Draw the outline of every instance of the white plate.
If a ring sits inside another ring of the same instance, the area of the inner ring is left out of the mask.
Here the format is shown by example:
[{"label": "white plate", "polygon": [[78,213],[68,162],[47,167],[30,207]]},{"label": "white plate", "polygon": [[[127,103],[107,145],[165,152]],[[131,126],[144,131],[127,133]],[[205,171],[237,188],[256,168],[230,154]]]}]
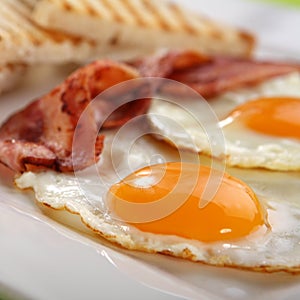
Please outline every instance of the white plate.
[{"label": "white plate", "polygon": [[[12,186],[12,173],[0,166],[0,298],[2,293],[18,299],[120,299],[176,299],[177,297],[195,299],[251,299],[255,298],[286,299],[297,299],[300,294],[300,276],[293,276],[285,274],[263,274],[211,267],[167,257],[127,251],[119,249],[96,237],[83,227],[76,226],[76,230],[60,223],[65,216],[62,212],[55,215],[56,221],[51,218],[52,211],[39,206],[34,202],[32,193],[21,193]],[[261,43],[261,49],[273,55],[272,49],[283,49],[282,56],[295,57],[300,48],[299,35],[300,12],[285,10],[271,9],[267,6],[233,0],[227,0],[225,6],[223,0],[183,1],[186,5],[212,15],[225,21],[256,31],[265,41]],[[1,96],[0,107],[0,121],[4,120],[8,115],[42,93],[46,92],[69,73],[70,66],[56,68],[50,67],[39,67],[32,70],[14,92]]]}]

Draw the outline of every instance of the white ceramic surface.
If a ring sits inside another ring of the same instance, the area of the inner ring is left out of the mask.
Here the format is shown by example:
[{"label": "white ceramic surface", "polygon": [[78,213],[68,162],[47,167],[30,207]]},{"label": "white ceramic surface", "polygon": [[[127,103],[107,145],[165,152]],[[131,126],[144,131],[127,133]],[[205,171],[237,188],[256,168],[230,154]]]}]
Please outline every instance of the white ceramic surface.
[{"label": "white ceramic surface", "polygon": [[[56,221],[51,218],[52,211],[37,206],[31,193],[21,193],[12,186],[12,175],[5,167],[0,168],[0,290],[14,298],[37,299],[45,300],[58,299],[178,299],[176,297],[194,299],[251,299],[255,298],[266,299],[298,299],[300,294],[300,277],[283,274],[263,274],[205,266],[164,256],[125,251],[111,245],[89,233],[84,227],[76,226],[76,230],[64,225],[58,221],[66,218],[63,214],[56,216]],[[239,0],[210,0],[182,1],[185,5],[198,10],[230,23],[250,29],[260,37],[260,52],[272,56],[282,49],[279,55],[296,58],[300,48],[299,32],[300,28],[300,10],[296,12]],[[10,113],[23,106],[32,99],[45,92],[62,80],[70,70],[70,66],[56,68],[48,67],[39,67],[32,70],[14,91],[0,97],[0,121],[4,120]]]}]

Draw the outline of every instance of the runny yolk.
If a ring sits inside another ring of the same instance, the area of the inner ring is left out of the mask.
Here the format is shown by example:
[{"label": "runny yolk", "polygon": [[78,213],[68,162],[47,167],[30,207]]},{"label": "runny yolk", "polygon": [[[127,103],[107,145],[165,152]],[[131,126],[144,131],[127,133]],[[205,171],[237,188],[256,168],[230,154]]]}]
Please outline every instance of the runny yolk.
[{"label": "runny yolk", "polygon": [[[211,173],[211,168],[188,163],[172,162],[173,163],[160,164],[138,170],[110,188],[107,199],[111,210],[114,215],[136,227],[142,231],[158,234],[174,235],[206,242],[218,241],[243,237],[256,230],[259,226],[264,224],[264,211],[254,193],[245,183],[225,173],[219,186],[211,187],[217,190],[212,199],[202,207],[198,205]],[[158,218],[156,213],[160,210],[164,212],[166,201],[168,208],[176,207],[174,211]],[[144,215],[146,221],[132,222],[136,216],[137,210],[131,204],[138,204],[138,211],[142,221]],[[143,211],[144,204],[154,204],[155,211],[150,207],[146,206]]]},{"label": "runny yolk", "polygon": [[231,112],[229,116],[233,122],[238,120],[243,122],[248,128],[261,133],[274,136],[281,137],[300,139],[300,98],[278,97],[274,98],[261,98],[241,105]]}]

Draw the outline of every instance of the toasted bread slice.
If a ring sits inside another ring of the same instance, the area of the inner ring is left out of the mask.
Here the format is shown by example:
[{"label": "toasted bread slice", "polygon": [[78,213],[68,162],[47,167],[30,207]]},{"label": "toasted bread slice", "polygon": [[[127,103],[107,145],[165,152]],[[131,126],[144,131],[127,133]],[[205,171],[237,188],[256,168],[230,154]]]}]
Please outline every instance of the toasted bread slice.
[{"label": "toasted bread slice", "polygon": [[9,90],[13,88],[15,85],[20,79],[24,73],[26,69],[26,65],[22,64],[8,64],[6,65],[0,66],[0,94]]},{"label": "toasted bread slice", "polygon": [[102,46],[98,42],[97,47],[94,42],[89,40],[52,30],[43,29],[32,20],[31,16],[33,8],[38,2],[38,0],[1,0],[0,5],[0,64],[3,65],[13,62],[32,63],[55,63],[75,61],[80,62],[85,61],[90,58],[101,52]]},{"label": "toasted bread slice", "polygon": [[117,51],[122,52],[122,47],[139,49],[140,55],[162,47],[182,49],[187,48],[196,49],[205,53],[214,54],[225,54],[235,56],[249,56],[254,46],[254,39],[250,34],[212,21],[201,15],[188,11],[169,1],[159,0],[41,0],[36,3],[33,13],[34,20],[39,24],[45,27],[88,38],[114,47]]}]

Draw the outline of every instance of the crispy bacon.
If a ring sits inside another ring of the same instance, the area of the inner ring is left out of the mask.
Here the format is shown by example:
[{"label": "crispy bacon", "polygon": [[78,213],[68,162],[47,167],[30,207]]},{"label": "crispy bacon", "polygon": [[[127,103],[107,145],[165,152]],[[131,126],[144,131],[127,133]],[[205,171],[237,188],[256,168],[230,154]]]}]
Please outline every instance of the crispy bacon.
[{"label": "crispy bacon", "polygon": [[[109,61],[96,61],[76,71],[50,93],[36,100],[24,109],[10,117],[2,126],[0,130],[0,161],[11,169],[21,172],[39,167],[50,168],[60,171],[71,171],[75,169],[83,169],[98,160],[103,147],[104,135],[98,135],[98,124],[103,123],[103,128],[110,128],[121,125],[134,116],[146,111],[149,105],[149,99],[145,99],[135,102],[126,104],[121,107],[106,120],[102,120],[105,114],[101,113],[102,105],[95,108],[100,111],[94,111],[95,107],[91,108],[88,104],[100,93],[110,87],[126,80],[137,78],[139,75],[134,69],[127,66]],[[77,139],[82,145],[77,147],[77,153],[72,153],[72,149],[75,129],[76,129]],[[87,143],[92,143],[93,147],[92,153],[85,153]],[[85,109],[84,118],[80,118]],[[107,107],[112,103],[106,103]]]},{"label": "crispy bacon", "polygon": [[[179,82],[183,83],[192,88],[205,98],[210,98],[218,95],[223,92],[237,88],[256,84],[270,78],[300,70],[300,66],[292,64],[285,64],[274,62],[256,61],[251,59],[247,59],[228,57],[207,57],[192,51],[182,51],[178,52],[174,51],[160,55],[151,57],[134,62],[133,65],[138,68],[143,76],[156,77],[163,77],[175,80]],[[180,85],[169,84],[165,84],[162,88],[165,93],[180,94],[185,90],[180,88]]]}]

